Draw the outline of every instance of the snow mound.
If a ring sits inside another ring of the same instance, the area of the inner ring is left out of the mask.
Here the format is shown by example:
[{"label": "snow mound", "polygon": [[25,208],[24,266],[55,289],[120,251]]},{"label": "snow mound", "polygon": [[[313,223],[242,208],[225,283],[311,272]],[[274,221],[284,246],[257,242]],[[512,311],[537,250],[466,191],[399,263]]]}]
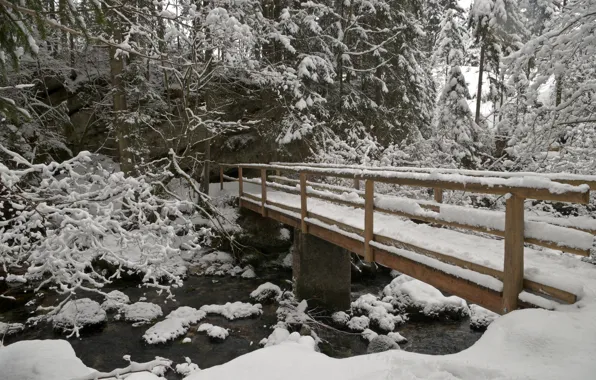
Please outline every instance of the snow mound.
[{"label": "snow mound", "polygon": [[378,298],[371,294],[367,294],[358,298],[356,301],[352,302],[351,307],[357,312],[367,314],[371,322],[378,326],[381,329],[387,331],[393,331],[397,325],[404,323],[404,317],[397,315],[393,315],[394,309],[392,304],[378,300]]},{"label": "snow mound", "polygon": [[176,318],[180,319],[184,321],[186,325],[196,324],[206,316],[206,312],[201,310],[196,309],[188,306],[182,306],[168,314],[167,318]]},{"label": "snow mound", "polygon": [[149,344],[154,344],[163,343],[176,338],[185,334],[189,328],[187,324],[185,326],[184,320],[180,318],[168,318],[157,323],[146,331],[142,338]]},{"label": "snow mound", "polygon": [[24,340],[9,345],[5,347],[0,348],[0,371],[2,380],[60,380],[78,378],[89,374],[93,371],[86,367],[83,363],[76,355],[69,342],[65,340]]},{"label": "snow mound", "polygon": [[356,316],[354,317],[353,317],[348,321],[347,326],[349,329],[354,331],[361,332],[369,328],[370,320],[367,316]]},{"label": "snow mound", "polygon": [[445,316],[456,317],[467,316],[469,312],[466,301],[456,296],[446,297],[437,289],[432,286],[420,281],[406,275],[400,275],[384,288],[383,292],[386,297],[382,300],[390,303],[401,310],[411,312],[419,312],[429,317],[437,318]]},{"label": "snow mound", "polygon": [[199,309],[205,312],[213,314],[217,314],[221,315],[230,320],[242,318],[246,318],[262,314],[262,305],[257,303],[257,304],[244,303],[239,301],[232,303],[229,302],[223,305],[204,305]]},{"label": "snow mound", "polygon": [[120,311],[125,305],[130,303],[130,300],[128,296],[120,291],[115,290],[107,294],[106,299],[101,305],[102,309],[108,312],[115,311]]},{"label": "snow mound", "polygon": [[284,328],[276,328],[268,337],[261,340],[260,344],[266,347],[268,347],[290,343],[297,343],[305,347],[310,351],[315,351],[316,347],[316,343],[314,339],[310,336],[301,336],[298,332],[294,332],[290,334],[288,330]]},{"label": "snow mound", "polygon": [[269,282],[262,284],[255,290],[249,294],[251,298],[258,302],[268,301],[270,300],[277,299],[281,296],[282,292],[281,288],[278,286]]},{"label": "snow mound", "polygon": [[228,337],[229,333],[228,329],[213,325],[208,323],[204,323],[199,326],[197,330],[199,332],[206,332],[209,337],[212,338],[217,339],[224,340]]},{"label": "snow mound", "polygon": [[24,330],[25,326],[23,324],[17,323],[8,323],[0,322],[0,337],[2,337],[6,335],[11,335],[19,332],[23,330]]},{"label": "snow mound", "polygon": [[148,322],[152,320],[156,319],[164,315],[160,306],[152,303],[144,302],[137,302],[131,305],[127,305],[122,309],[123,311],[125,320],[135,322]]},{"label": "snow mound", "polygon": [[57,329],[68,329],[76,326],[81,327],[103,323],[106,319],[106,312],[101,307],[99,303],[88,298],[83,298],[81,299],[68,301],[56,315],[52,317],[53,327]]},{"label": "snow mound", "polygon": [[470,312],[470,327],[474,329],[481,330],[486,329],[493,321],[499,317],[499,315],[478,305],[473,304],[469,306]]}]

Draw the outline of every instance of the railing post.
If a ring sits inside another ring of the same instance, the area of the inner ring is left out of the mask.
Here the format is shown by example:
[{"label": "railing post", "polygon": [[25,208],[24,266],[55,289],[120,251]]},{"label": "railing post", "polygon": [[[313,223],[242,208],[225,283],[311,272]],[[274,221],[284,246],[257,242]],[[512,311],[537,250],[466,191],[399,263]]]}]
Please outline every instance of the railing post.
[{"label": "railing post", "polygon": [[516,309],[518,304],[518,298],[519,294],[523,289],[524,265],[524,198],[513,193],[506,201],[505,230],[504,253],[504,269],[503,284],[502,307],[502,312],[507,313]]},{"label": "railing post", "polygon": [[304,173],[300,173],[300,185],[301,207],[301,232],[305,235],[308,231],[307,225],[305,220],[308,214],[307,205],[307,175]]},{"label": "railing post", "polygon": [[443,190],[440,188],[434,188],[433,190],[435,203],[436,202],[438,203],[442,203],[443,201]]},{"label": "railing post", "polygon": [[370,262],[374,262],[374,254],[371,246],[370,245],[370,241],[372,241],[374,237],[374,181],[367,179],[365,182],[365,210],[364,233],[364,255],[365,261]]},{"label": "railing post", "polygon": [[223,166],[220,166],[220,190],[223,190],[224,188],[224,173]]},{"label": "railing post", "polygon": [[239,207],[242,207],[243,186],[243,178],[242,167],[239,166],[238,169],[238,176],[239,194]]},{"label": "railing post", "polygon": [[261,169],[261,212],[262,216],[266,217],[266,209],[265,207],[267,199],[267,193],[266,182],[267,178],[266,169]]},{"label": "railing post", "polygon": [[354,179],[354,187],[356,190],[360,190],[360,180],[358,179]]}]

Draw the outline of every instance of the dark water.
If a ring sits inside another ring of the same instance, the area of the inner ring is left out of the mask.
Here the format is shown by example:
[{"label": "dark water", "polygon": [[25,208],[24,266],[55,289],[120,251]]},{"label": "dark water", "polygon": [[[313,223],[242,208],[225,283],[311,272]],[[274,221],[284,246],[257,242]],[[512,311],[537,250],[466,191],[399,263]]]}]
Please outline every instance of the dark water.
[{"label": "dark water", "polygon": [[[134,327],[128,322],[113,320],[113,315],[109,315],[108,323],[101,327],[83,332],[81,338],[73,338],[69,340],[75,351],[86,365],[101,371],[108,371],[127,364],[121,357],[128,354],[136,361],[148,361],[160,356],[181,364],[187,356],[202,369],[224,363],[259,348],[258,342],[272,333],[271,326],[277,322],[275,312],[277,305],[263,305],[264,314],[256,318],[230,321],[222,317],[210,315],[202,321],[230,329],[230,336],[223,342],[212,342],[204,333],[197,333],[193,326],[186,335],[192,339],[192,343],[182,344],[182,336],[167,344],[147,345],[141,338],[150,325]],[[165,299],[165,295],[158,295],[155,291],[137,287],[128,282],[114,283],[107,291],[118,289],[127,294],[133,303],[143,296],[149,301],[159,304],[162,308],[164,315],[181,306],[199,307],[206,304],[220,304],[237,301],[250,302],[249,295],[257,286],[267,281],[275,283],[285,289],[289,288],[290,273],[277,270],[268,270],[257,279],[246,279],[227,277],[189,276],[182,288],[174,290],[175,301]],[[469,329],[468,320],[456,321],[410,321],[396,330],[410,341],[401,348],[409,351],[430,354],[446,354],[458,352],[469,347],[482,335]],[[314,330],[324,342],[321,346],[322,351],[328,355],[340,358],[366,354],[367,342],[358,334],[352,334],[322,327]],[[65,335],[54,331],[49,324],[40,324],[14,336],[6,337],[5,344],[27,339],[64,339]],[[379,275],[375,279],[357,283],[352,286],[353,298],[366,293],[376,294],[392,279],[386,275]],[[0,322],[24,322],[30,315],[31,309],[23,306],[6,312],[0,311]],[[48,305],[55,302],[55,297],[48,295],[42,302]],[[102,298],[95,295],[84,295],[101,302]],[[168,378],[177,379],[176,375],[170,370]]]}]

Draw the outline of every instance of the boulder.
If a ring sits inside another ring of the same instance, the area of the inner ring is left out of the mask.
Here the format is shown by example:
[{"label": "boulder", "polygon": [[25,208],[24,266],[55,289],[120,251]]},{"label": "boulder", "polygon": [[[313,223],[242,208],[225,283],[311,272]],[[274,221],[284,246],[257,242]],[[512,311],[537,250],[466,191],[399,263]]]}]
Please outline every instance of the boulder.
[{"label": "boulder", "polygon": [[367,353],[371,354],[372,353],[377,353],[395,349],[396,350],[400,349],[399,345],[395,341],[395,340],[385,335],[379,335],[372,339],[369,344],[367,349]]}]

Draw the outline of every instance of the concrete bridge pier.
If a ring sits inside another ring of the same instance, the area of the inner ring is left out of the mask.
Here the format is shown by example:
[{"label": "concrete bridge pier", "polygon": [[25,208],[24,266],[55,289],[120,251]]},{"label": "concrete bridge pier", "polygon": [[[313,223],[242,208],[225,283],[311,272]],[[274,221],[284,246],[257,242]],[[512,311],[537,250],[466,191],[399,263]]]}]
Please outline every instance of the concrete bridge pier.
[{"label": "concrete bridge pier", "polygon": [[310,234],[304,234],[298,229],[294,229],[293,264],[293,276],[295,284],[295,293],[299,300],[307,299],[309,307],[320,307],[330,310],[346,310],[350,308],[351,270],[350,253],[346,250]]}]

